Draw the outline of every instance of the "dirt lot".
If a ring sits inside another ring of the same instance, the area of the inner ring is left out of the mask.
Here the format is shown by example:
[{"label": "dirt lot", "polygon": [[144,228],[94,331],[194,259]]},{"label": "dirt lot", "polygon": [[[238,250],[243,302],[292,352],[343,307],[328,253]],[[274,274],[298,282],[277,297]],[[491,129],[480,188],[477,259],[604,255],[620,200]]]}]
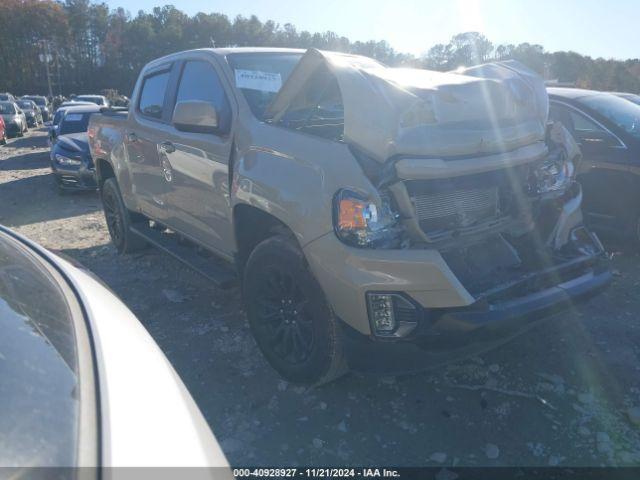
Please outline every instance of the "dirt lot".
[{"label": "dirt lot", "polygon": [[605,294],[556,317],[503,347],[482,356],[422,374],[398,377],[381,377],[352,374],[332,384],[316,389],[297,388],[281,381],[260,356],[247,327],[237,291],[221,292],[168,256],[152,250],[135,256],[118,256],[109,241],[98,196],[94,193],[57,195],[50,172],[45,132],[40,130],[0,148],[0,222],[55,251],[71,256],[92,270],[117,293],[142,322],[172,362],[196,400],[233,465],[541,465],[599,465],[640,464],[640,295],[640,256],[618,253],[613,259],[614,283]]}]

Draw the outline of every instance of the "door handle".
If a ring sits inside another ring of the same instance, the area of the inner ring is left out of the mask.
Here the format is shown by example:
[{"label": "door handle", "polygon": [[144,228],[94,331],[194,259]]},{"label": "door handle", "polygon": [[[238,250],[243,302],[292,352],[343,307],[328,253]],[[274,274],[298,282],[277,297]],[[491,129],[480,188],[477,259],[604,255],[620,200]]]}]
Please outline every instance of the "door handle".
[{"label": "door handle", "polygon": [[164,141],[166,142],[162,142],[159,146],[160,151],[168,154],[172,153],[176,151],[176,149],[173,143],[168,141]]},{"label": "door handle", "polygon": [[136,142],[138,138],[135,132],[128,132],[126,135],[127,140],[132,143]]}]

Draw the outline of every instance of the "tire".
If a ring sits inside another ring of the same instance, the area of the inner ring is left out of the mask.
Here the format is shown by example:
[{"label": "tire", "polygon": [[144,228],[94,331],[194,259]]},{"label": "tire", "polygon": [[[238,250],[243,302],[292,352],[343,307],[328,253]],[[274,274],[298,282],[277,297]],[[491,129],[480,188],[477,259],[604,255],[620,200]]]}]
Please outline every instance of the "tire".
[{"label": "tire", "polygon": [[294,241],[284,236],[275,236],[262,241],[251,253],[244,268],[243,296],[250,328],[258,346],[269,363],[282,377],[292,383],[310,385],[319,385],[336,379],[348,371],[344,350],[341,326],[331,310],[318,283],[310,271],[301,251]]},{"label": "tire", "polygon": [[144,249],[147,245],[144,239],[134,234],[131,230],[131,214],[126,208],[123,201],[115,178],[108,178],[104,183],[101,190],[101,194],[105,217],[111,239],[119,253],[123,254],[132,253]]}]

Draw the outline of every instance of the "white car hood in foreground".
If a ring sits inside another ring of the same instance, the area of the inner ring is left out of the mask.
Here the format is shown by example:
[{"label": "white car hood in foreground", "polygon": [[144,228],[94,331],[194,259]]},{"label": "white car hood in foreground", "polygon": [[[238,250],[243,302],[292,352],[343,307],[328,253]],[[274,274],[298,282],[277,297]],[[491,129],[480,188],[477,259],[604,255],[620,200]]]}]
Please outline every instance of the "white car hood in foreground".
[{"label": "white car hood in foreground", "polygon": [[[207,423],[179,377],[152,338],[127,307],[99,282],[83,271],[57,256],[58,263],[71,280],[81,297],[88,314],[97,357],[101,421],[102,467],[228,467],[228,463]],[[232,478],[229,469],[216,469],[214,478]]]}]

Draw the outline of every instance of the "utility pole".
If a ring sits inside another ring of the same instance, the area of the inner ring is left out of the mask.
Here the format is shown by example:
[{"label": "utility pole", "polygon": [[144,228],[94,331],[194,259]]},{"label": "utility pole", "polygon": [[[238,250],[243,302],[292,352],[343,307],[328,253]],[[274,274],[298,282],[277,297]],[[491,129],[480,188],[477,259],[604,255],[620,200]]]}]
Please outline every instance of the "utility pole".
[{"label": "utility pole", "polygon": [[55,56],[56,62],[57,77],[58,95],[62,95],[61,85],[60,68],[59,53],[60,52],[56,51],[56,58]]},{"label": "utility pole", "polygon": [[42,45],[44,53],[40,55],[40,59],[45,65],[49,97],[53,97],[49,65],[51,58],[52,58],[49,51],[49,44],[46,40],[42,40]]}]

